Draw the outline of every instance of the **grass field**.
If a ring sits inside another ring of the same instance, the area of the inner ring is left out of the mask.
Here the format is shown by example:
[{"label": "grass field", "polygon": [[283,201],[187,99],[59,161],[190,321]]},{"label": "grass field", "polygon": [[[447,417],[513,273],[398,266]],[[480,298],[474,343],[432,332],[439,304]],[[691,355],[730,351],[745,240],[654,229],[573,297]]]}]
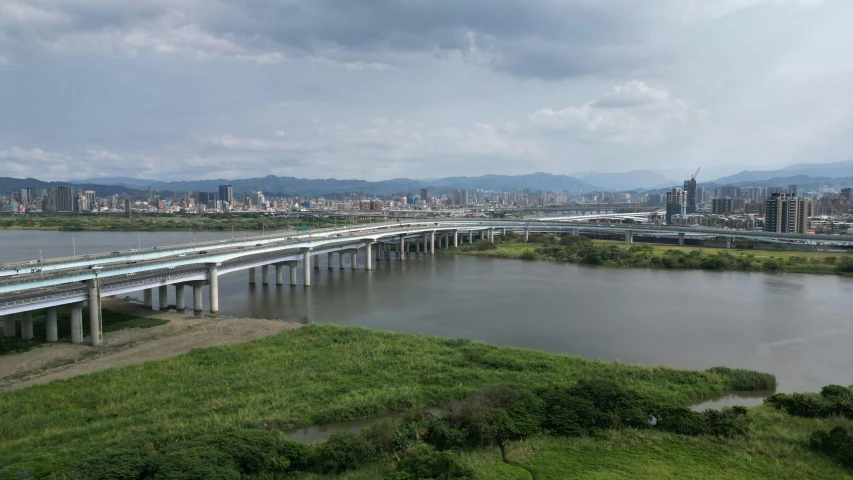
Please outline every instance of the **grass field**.
[{"label": "grass field", "polygon": [[[542,242],[523,243],[516,239],[502,240],[498,239],[494,249],[481,249],[476,245],[463,245],[458,249],[443,249],[444,253],[469,255],[508,259],[551,260],[560,262],[622,267],[700,269],[783,272],[792,273],[850,275],[853,264],[853,255],[844,253],[812,252],[793,252],[787,251],[681,246],[647,243],[628,245],[623,242],[606,240],[588,240],[575,245],[560,245],[559,240],[549,245]],[[839,269],[839,265],[847,265],[845,269]],[[584,243],[593,248],[583,247]]]},{"label": "grass field", "polygon": [[242,344],[198,350],[176,358],[114,369],[14,391],[0,392],[0,459],[0,478],[18,478],[23,472],[42,474],[66,467],[72,459],[92,454],[107,446],[143,447],[150,442],[156,446],[205,434],[244,428],[287,429],[298,426],[375,417],[382,414],[435,405],[468,396],[484,384],[513,383],[529,386],[569,385],[581,378],[608,377],[639,392],[681,403],[695,402],[738,387],[745,375],[723,371],[688,371],[662,367],[632,366],[460,340],[425,337],[332,326],[308,326],[278,335]]},{"label": "grass field", "polygon": [[[4,337],[0,338],[0,356],[22,352],[45,345],[46,338],[45,315],[45,309],[33,311],[33,327],[34,341],[25,341],[20,338],[21,326],[20,315],[16,316],[16,329],[17,337],[13,338]],[[141,318],[126,314],[107,310],[102,310],[104,333],[129,328],[148,328],[167,323],[166,320],[154,318]],[[57,327],[59,339],[71,339],[70,319],[71,315],[71,306],[57,307]],[[90,332],[88,307],[83,307],[83,332],[85,338]]]},{"label": "grass field", "polygon": [[[759,406],[750,409],[750,415],[754,420],[753,430],[747,436],[728,439],[705,436],[692,437],[651,430],[629,430],[609,431],[594,437],[569,438],[538,436],[512,443],[507,448],[507,463],[502,463],[498,449],[480,449],[463,452],[462,456],[474,467],[482,480],[559,480],[570,479],[593,480],[659,480],[663,479],[696,480],[712,479],[811,480],[831,480],[852,479],[852,475],[826,457],[809,450],[808,437],[816,430],[827,429],[841,420],[806,419],[793,417],[769,407]],[[363,480],[376,479],[393,470],[393,462],[384,459],[359,470],[337,475],[317,475],[305,477],[316,480]]]}]

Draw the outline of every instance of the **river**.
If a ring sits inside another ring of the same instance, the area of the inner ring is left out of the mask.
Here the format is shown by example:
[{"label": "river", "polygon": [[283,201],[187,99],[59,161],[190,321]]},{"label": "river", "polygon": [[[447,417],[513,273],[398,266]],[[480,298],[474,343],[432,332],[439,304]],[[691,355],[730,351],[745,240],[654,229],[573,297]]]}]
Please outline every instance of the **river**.
[{"label": "river", "polygon": [[[773,372],[779,380],[779,391],[817,390],[826,383],[853,384],[853,279],[832,276],[607,268],[444,255],[399,261],[383,261],[371,271],[326,269],[324,254],[309,288],[258,284],[250,287],[245,271],[220,277],[220,314],[227,316],[245,316],[371,327],[391,331],[464,338],[594,358],[649,365],[661,364],[698,369],[719,365]],[[0,263],[37,258],[39,248],[45,257],[71,255],[73,234],[77,255],[140,246],[145,247],[190,241],[189,232],[86,232],[0,231]],[[231,238],[231,233],[197,232],[196,241]],[[761,399],[742,399],[741,404],[757,404]]]}]

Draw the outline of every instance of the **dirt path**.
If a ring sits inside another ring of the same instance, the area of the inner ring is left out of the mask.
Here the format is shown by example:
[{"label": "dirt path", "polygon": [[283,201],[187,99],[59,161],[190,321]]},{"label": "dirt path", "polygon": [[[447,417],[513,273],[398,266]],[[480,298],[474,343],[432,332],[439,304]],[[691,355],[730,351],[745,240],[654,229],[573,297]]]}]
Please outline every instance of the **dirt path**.
[{"label": "dirt path", "polygon": [[104,300],[104,308],[140,316],[160,318],[170,320],[167,324],[146,329],[138,328],[126,329],[104,334],[104,347],[97,348],[82,344],[78,345],[63,343],[49,345],[19,354],[0,357],[0,389],[7,390],[17,389],[106,369],[177,356],[196,348],[203,348],[244,342],[254,339],[274,335],[280,332],[297,328],[300,324],[271,320],[248,318],[235,318],[221,319],[187,316],[182,314],[153,312],[135,304],[120,300]]}]

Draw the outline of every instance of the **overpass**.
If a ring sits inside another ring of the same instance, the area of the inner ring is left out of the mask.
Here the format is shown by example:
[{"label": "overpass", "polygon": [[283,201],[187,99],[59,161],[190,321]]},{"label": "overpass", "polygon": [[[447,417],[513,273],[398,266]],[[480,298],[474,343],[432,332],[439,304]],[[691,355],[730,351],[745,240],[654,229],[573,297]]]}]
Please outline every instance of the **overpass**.
[{"label": "overpass", "polygon": [[204,242],[84,256],[57,258],[0,265],[0,316],[4,316],[4,336],[17,336],[15,315],[21,314],[21,338],[33,339],[32,311],[45,309],[47,341],[57,342],[57,306],[71,305],[72,343],[83,343],[82,308],[88,302],[92,346],[101,345],[102,338],[101,298],[143,290],[145,306],[151,308],[156,288],[160,308],[165,310],[168,288],[174,286],[178,311],[185,309],[185,292],[192,290],[192,307],[195,313],[202,313],[202,288],[208,288],[209,313],[216,315],[219,310],[218,276],[248,269],[249,283],[256,283],[258,270],[262,284],[268,284],[272,266],[276,285],[284,285],[284,268],[288,268],[290,286],[297,285],[301,266],[302,286],[311,286],[312,270],[318,270],[323,259],[328,269],[334,268],[334,258],[342,269],[347,255],[352,269],[359,267],[358,254],[362,255],[364,268],[370,270],[375,262],[394,259],[405,262],[407,255],[422,254],[434,255],[436,241],[440,248],[456,247],[462,242],[473,243],[475,238],[493,240],[496,232],[516,231],[522,233],[526,242],[530,233],[580,234],[597,232],[624,235],[626,243],[631,244],[635,235],[666,237],[677,236],[681,245],[685,236],[724,237],[729,245],[734,237],[768,242],[853,244],[853,236],[786,234],[690,227],[641,225],[588,225],[544,220],[432,220],[371,224],[324,229],[301,233],[280,233],[214,242]]}]

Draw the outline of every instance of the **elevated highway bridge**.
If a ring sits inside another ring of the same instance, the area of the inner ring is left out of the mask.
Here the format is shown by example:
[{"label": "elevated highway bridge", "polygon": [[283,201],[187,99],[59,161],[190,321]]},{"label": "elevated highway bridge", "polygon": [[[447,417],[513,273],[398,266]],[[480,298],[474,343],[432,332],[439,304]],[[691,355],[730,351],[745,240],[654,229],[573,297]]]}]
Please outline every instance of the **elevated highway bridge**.
[{"label": "elevated highway bridge", "polygon": [[303,232],[280,233],[214,242],[204,242],[82,256],[20,262],[0,265],[0,316],[4,316],[4,336],[17,336],[15,316],[21,314],[21,338],[33,339],[32,311],[46,309],[47,341],[57,341],[57,323],[56,306],[71,305],[72,343],[83,342],[82,307],[88,302],[92,346],[101,345],[102,338],[101,298],[143,290],[145,306],[152,307],[154,292],[157,288],[160,308],[165,309],[168,287],[175,287],[177,310],[184,310],[186,289],[192,289],[192,308],[197,313],[203,312],[202,289],[208,288],[208,311],[215,315],[219,311],[218,276],[248,269],[250,283],[256,282],[259,268],[261,283],[268,284],[270,267],[274,268],[276,285],[284,285],[284,268],[288,267],[289,285],[298,285],[299,276],[305,288],[311,285],[312,270],[319,269],[324,255],[327,268],[333,268],[335,254],[341,269],[348,254],[353,269],[359,266],[359,252],[363,267],[369,270],[376,261],[391,260],[406,261],[407,255],[420,254],[434,255],[436,243],[445,248],[480,239],[493,240],[496,232],[514,231],[522,234],[526,242],[530,233],[580,234],[597,232],[624,235],[626,243],[632,243],[635,235],[667,237],[677,236],[682,245],[685,236],[726,238],[729,243],[734,237],[767,242],[853,244],[853,237],[772,233],[687,227],[642,225],[591,225],[545,219],[533,220],[439,220],[431,219],[342,227]]}]

